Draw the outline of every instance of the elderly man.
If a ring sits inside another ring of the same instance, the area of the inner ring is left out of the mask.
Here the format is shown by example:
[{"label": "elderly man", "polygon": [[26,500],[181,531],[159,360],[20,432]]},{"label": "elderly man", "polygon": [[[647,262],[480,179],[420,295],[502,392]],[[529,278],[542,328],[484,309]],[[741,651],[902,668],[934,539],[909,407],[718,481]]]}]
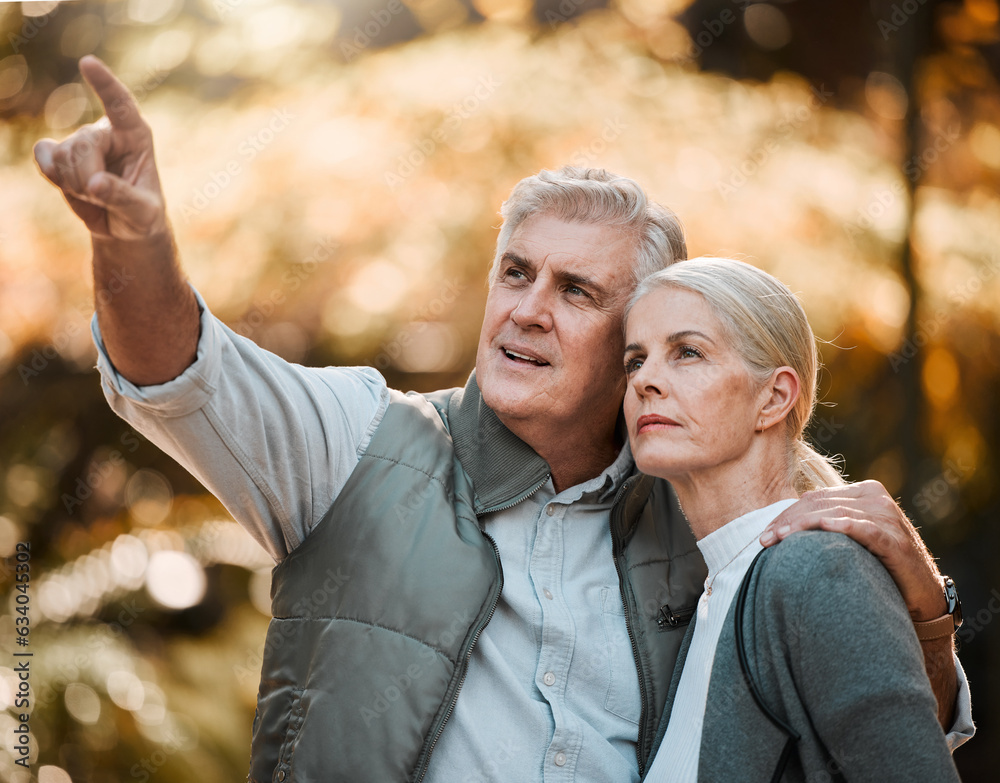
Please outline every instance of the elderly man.
[{"label": "elderly man", "polygon": [[[93,235],[95,290],[102,292],[116,276],[130,281],[111,297],[98,295],[96,339],[104,388],[112,407],[198,477],[274,557],[273,604],[253,734],[250,779],[375,781],[538,780],[638,780],[648,764],[681,638],[706,572],[668,483],[637,474],[617,423],[623,394],[621,313],[637,278],[686,256],[680,224],[670,212],[649,202],[635,182],[590,169],[547,172],[520,182],[505,205],[474,373],[465,387],[420,396],[389,391],[379,373],[367,368],[304,368],[283,362],[222,325],[187,284],[179,268],[153,158],[151,135],[126,88],[96,58],[83,58],[80,70],[104,102],[108,116],[60,143],[39,142],[35,158]],[[867,483],[811,496],[775,525],[779,536],[806,526],[842,530],[875,551],[893,575],[917,622],[950,623],[942,581],[915,532],[878,484]],[[968,735],[967,687],[958,688],[949,632],[925,642],[925,654],[947,724],[959,693],[960,716],[952,744]]]}]

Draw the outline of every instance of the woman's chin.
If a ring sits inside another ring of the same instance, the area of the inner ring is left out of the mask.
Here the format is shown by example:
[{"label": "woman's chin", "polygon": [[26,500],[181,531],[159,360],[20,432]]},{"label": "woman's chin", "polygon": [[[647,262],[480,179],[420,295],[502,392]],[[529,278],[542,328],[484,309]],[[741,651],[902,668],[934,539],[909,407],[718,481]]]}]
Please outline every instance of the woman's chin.
[{"label": "woman's chin", "polygon": [[636,457],[636,467],[643,473],[647,475],[668,480],[672,480],[684,475],[687,471],[684,470],[684,466],[671,461],[652,459],[644,459]]}]

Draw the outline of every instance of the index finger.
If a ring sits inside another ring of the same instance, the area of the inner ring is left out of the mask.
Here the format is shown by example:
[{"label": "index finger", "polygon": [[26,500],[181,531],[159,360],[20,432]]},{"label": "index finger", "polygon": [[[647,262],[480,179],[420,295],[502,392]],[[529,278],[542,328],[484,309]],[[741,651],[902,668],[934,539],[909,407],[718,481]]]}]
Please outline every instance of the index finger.
[{"label": "index finger", "polygon": [[126,130],[141,126],[142,122],[136,102],[130,91],[99,58],[88,54],[80,60],[80,71],[84,78],[101,100],[109,120],[114,128]]},{"label": "index finger", "polygon": [[841,485],[812,490],[809,494],[812,498],[830,501],[840,498],[851,498],[855,499],[862,498],[872,495],[883,495],[890,497],[882,484],[873,480],[865,480],[858,482],[852,482]]}]

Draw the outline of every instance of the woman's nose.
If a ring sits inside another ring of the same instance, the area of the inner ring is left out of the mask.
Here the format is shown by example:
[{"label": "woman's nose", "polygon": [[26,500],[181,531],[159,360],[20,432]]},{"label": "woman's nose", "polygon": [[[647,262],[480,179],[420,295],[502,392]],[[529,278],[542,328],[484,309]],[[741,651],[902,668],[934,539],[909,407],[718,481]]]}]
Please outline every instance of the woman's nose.
[{"label": "woman's nose", "polygon": [[634,371],[630,380],[633,388],[639,397],[652,396],[662,396],[662,380],[657,378],[657,374],[654,368],[647,359],[638,370]]}]

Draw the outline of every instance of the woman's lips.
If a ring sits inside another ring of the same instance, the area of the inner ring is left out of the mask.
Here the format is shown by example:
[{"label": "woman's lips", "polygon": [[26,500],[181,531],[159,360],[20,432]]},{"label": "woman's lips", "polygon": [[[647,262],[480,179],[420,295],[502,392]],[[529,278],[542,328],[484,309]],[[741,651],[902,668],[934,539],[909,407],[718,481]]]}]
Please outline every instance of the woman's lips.
[{"label": "woman's lips", "polygon": [[648,431],[680,426],[678,422],[670,418],[653,414],[648,414],[640,417],[637,421],[636,430],[638,434]]}]

